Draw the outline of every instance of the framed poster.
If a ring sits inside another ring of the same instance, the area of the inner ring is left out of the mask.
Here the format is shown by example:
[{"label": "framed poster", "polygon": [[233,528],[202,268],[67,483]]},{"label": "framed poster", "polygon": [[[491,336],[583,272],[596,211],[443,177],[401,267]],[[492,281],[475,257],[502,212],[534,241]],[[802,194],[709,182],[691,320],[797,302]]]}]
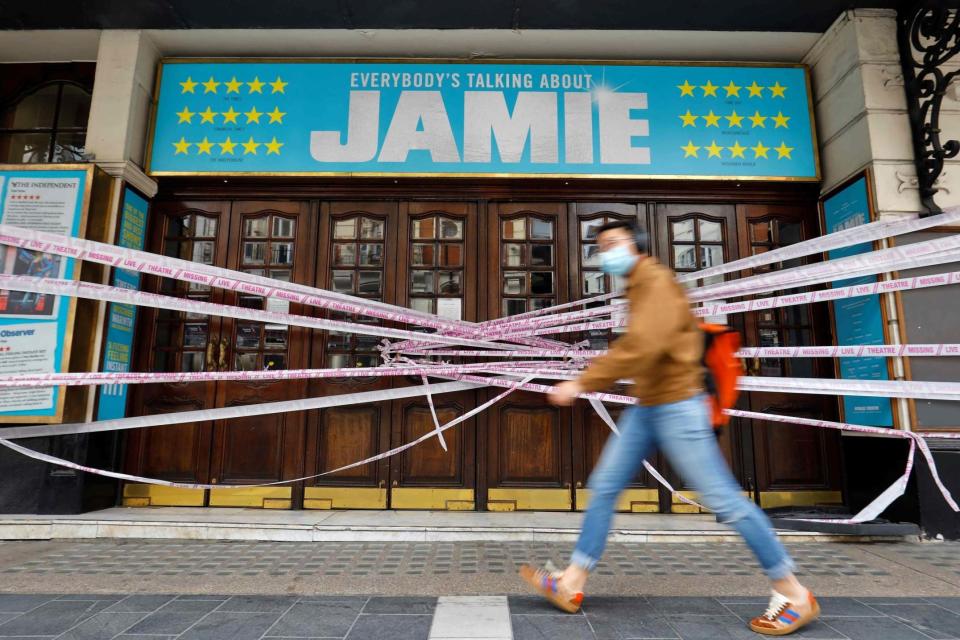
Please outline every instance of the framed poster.
[{"label": "framed poster", "polygon": [[160,64],[147,171],[153,175],[268,175],[561,177],[768,180],[817,181],[820,173],[807,68],[800,65],[577,61],[573,62],[434,60],[400,60],[166,59]]},{"label": "framed poster", "polygon": [[[881,345],[886,343],[885,321],[880,294],[830,302],[837,345]],[[872,188],[868,171],[864,171],[834,190],[821,200],[821,211],[824,233],[833,233],[872,222],[874,218],[872,203]],[[876,397],[844,396],[841,401],[842,419],[847,422],[869,426],[895,427],[892,399]],[[840,379],[874,380],[890,380],[888,358],[867,357],[863,358],[837,358],[836,373]],[[865,243],[827,252],[831,260],[873,251],[873,242]],[[830,286],[841,287],[876,282],[877,276],[864,277],[834,281]]]},{"label": "framed poster", "polygon": [[[108,303],[107,323],[101,370],[105,372],[126,372],[130,370],[137,310],[136,305]],[[142,250],[145,243],[148,201],[129,187],[125,187],[123,196],[116,238],[116,246]],[[126,417],[127,385],[112,384],[99,386],[96,420],[104,420]],[[139,290],[141,277],[139,272],[114,268],[111,278],[111,286]]]},{"label": "framed poster", "polygon": [[[80,236],[84,233],[93,177],[93,165],[0,165],[0,221],[7,224],[66,235]],[[76,299],[25,292],[0,291],[0,374],[67,372],[72,342]],[[54,423],[61,420],[64,406],[64,389],[56,387],[0,388],[0,422]],[[0,249],[2,273],[74,280],[80,272],[76,261],[32,250],[2,245]]]}]

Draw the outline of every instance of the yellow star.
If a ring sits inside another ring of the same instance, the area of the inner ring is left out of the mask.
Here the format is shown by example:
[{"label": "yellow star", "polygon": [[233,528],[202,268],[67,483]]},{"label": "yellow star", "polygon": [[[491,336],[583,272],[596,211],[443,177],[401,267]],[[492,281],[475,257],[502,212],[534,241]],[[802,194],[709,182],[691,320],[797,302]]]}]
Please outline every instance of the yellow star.
[{"label": "yellow star", "polygon": [[751,86],[746,87],[749,92],[749,97],[763,97],[762,93],[763,87],[759,85],[754,81]]},{"label": "yellow star", "polygon": [[186,122],[184,123],[192,124],[192,118],[195,112],[190,112],[186,105],[181,112],[177,112],[179,119],[178,124]]},{"label": "yellow star", "polygon": [[742,127],[742,121],[744,117],[737,114],[735,110],[729,115],[723,117],[728,120],[728,127]]},{"label": "yellow star", "polygon": [[787,147],[783,141],[778,147],[774,148],[778,153],[778,159],[786,158],[788,159],[792,159],[790,154],[795,149],[792,147]]},{"label": "yellow star", "polygon": [[707,122],[706,127],[714,126],[719,128],[719,121],[721,116],[714,114],[712,110],[706,115],[701,117]]},{"label": "yellow star", "polygon": [[285,144],[277,141],[275,136],[271,141],[264,144],[267,149],[267,155],[274,153],[278,155],[280,154],[280,148]]},{"label": "yellow star", "polygon": [[690,126],[696,127],[695,123],[698,117],[698,116],[691,114],[690,109],[684,115],[677,116],[683,120],[683,127]]},{"label": "yellow star", "polygon": [[772,97],[780,97],[785,99],[785,93],[787,87],[780,85],[778,81],[772,86],[767,88],[771,91]]},{"label": "yellow star", "polygon": [[195,93],[195,88],[198,83],[192,80],[192,78],[188,76],[187,80],[179,83],[182,87],[181,93]]},{"label": "yellow star", "polygon": [[212,75],[209,80],[205,82],[201,83],[204,87],[204,94],[209,93],[217,94],[217,88],[220,83],[214,80]]},{"label": "yellow star", "polygon": [[247,118],[247,124],[252,123],[259,124],[259,119],[263,114],[263,112],[258,112],[255,106],[249,111],[243,113]]},{"label": "yellow star", "polygon": [[732,79],[729,84],[724,88],[726,92],[726,97],[735,97],[739,98],[739,92],[742,87],[734,84]]},{"label": "yellow star", "polygon": [[716,91],[719,87],[717,85],[713,85],[708,79],[708,82],[700,87],[704,92],[704,97],[711,96],[716,97]]},{"label": "yellow star", "polygon": [[698,152],[700,148],[692,143],[691,139],[686,146],[679,147],[685,152],[684,158],[689,157],[698,157]]},{"label": "yellow star", "polygon": [[752,128],[760,127],[765,129],[765,121],[767,117],[759,115],[759,111],[755,111],[754,115],[749,117],[752,123]]},{"label": "yellow star", "polygon": [[231,105],[228,112],[222,112],[223,120],[223,124],[229,123],[238,124],[236,119],[240,114],[240,112],[235,111]]},{"label": "yellow star", "polygon": [[221,148],[221,155],[228,153],[232,155],[234,153],[234,149],[237,145],[237,143],[231,141],[229,135],[224,142],[217,143]]},{"label": "yellow star", "polygon": [[777,116],[770,117],[775,121],[775,128],[783,127],[785,128],[789,128],[787,122],[791,118],[787,116],[783,116],[782,112],[778,112]]},{"label": "yellow star", "polygon": [[180,141],[171,143],[176,147],[175,155],[181,154],[188,154],[188,148],[193,144],[185,141],[184,137],[181,137]]},{"label": "yellow star", "polygon": [[708,158],[715,157],[722,158],[721,152],[724,147],[718,146],[714,139],[710,146],[703,147],[709,152]]},{"label": "yellow star", "polygon": [[684,83],[685,84],[676,86],[681,90],[681,97],[688,95],[692,97],[696,94],[693,93],[695,86],[690,84],[686,79]]},{"label": "yellow star", "polygon": [[234,75],[231,80],[224,83],[227,89],[226,93],[239,93],[240,88],[243,83],[237,80]]},{"label": "yellow star", "polygon": [[269,123],[273,123],[276,122],[282,124],[282,119],[286,114],[286,112],[280,112],[277,106],[273,111],[268,113],[270,117]]},{"label": "yellow star", "polygon": [[770,148],[763,145],[762,142],[758,142],[754,147],[750,147],[754,152],[755,154],[754,158],[760,158],[758,157],[768,158],[767,153],[770,149]]},{"label": "yellow star", "polygon": [[257,155],[257,149],[261,143],[254,142],[252,135],[247,142],[243,142],[242,145],[244,148],[244,155],[250,154]]},{"label": "yellow star", "polygon": [[212,147],[214,143],[209,141],[205,135],[203,141],[196,143],[198,150],[198,155],[205,153],[209,155],[211,152]]},{"label": "yellow star", "polygon": [[266,83],[259,81],[259,77],[255,77],[253,81],[245,83],[249,85],[249,93],[262,93],[262,88]]},{"label": "yellow star", "polygon": [[201,124],[209,122],[210,123],[215,124],[215,117],[217,113],[213,111],[208,105],[208,108],[203,112],[198,113],[202,117]]},{"label": "yellow star", "polygon": [[280,80],[282,79],[278,76],[276,80],[269,83],[272,89],[272,93],[285,93],[285,86],[290,83]]},{"label": "yellow star", "polygon": [[748,147],[742,146],[738,141],[732,146],[728,147],[731,153],[731,157],[734,158],[738,157],[745,158],[744,153]]}]

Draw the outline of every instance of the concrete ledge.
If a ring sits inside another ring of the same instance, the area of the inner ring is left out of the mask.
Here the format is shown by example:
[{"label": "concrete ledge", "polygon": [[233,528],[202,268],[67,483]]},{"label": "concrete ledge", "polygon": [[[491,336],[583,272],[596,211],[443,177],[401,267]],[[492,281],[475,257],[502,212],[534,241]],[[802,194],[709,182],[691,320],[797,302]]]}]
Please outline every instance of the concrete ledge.
[{"label": "concrete ledge", "polygon": [[[0,516],[0,540],[158,539],[171,540],[326,542],[468,542],[489,541],[572,542],[577,539],[582,513],[507,513],[340,511],[332,512],[270,511],[247,509],[143,509],[117,508],[83,515],[59,516],[20,515]],[[708,515],[616,514],[610,540],[614,542],[731,542],[740,539],[733,531],[719,524]],[[786,541],[851,542],[905,540],[904,536],[861,536],[799,531],[779,531],[778,535]]]}]

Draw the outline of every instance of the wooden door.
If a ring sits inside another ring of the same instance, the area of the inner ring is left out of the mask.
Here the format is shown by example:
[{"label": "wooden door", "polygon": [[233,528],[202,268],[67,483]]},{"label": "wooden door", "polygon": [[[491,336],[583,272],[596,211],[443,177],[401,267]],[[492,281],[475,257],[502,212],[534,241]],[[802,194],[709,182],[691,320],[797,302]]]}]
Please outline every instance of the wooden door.
[{"label": "wooden door", "polygon": [[[656,246],[659,260],[678,274],[689,273],[738,259],[736,205],[658,203],[655,207],[657,232]],[[744,482],[741,426],[736,420],[720,432],[718,441],[723,454],[738,480],[746,487],[748,483]],[[685,513],[698,511],[697,507],[684,503],[664,489],[660,489],[665,511]],[[735,315],[704,319],[708,321],[727,324],[743,333],[743,315]],[[682,481],[665,462],[661,469],[674,487],[691,497]],[[722,275],[685,283],[688,288],[719,283],[731,277]]]},{"label": "wooden door", "polygon": [[[478,282],[477,259],[478,226],[476,204],[460,202],[405,202],[400,205],[399,239],[398,246],[400,255],[395,272],[397,304],[450,319],[477,321]],[[476,508],[476,419],[470,420],[444,432],[446,452],[437,438],[430,439],[396,456],[391,462],[390,506],[395,509],[470,510]],[[424,396],[393,402],[392,448],[416,439],[435,428],[428,402]],[[471,392],[444,394],[433,397],[439,423],[443,424],[467,412],[475,406],[477,393]],[[396,385],[422,385],[422,379],[397,379]],[[455,358],[442,358],[451,361],[461,361]]]},{"label": "wooden door", "polygon": [[[392,303],[395,299],[394,283],[398,254],[397,204],[393,202],[328,202],[320,205],[316,282],[318,287],[370,299]],[[390,444],[391,402],[380,402],[344,406],[309,412],[306,451],[307,474],[322,473],[372,456],[388,449]],[[310,481],[304,491],[304,508],[361,508],[382,509],[387,507],[391,459],[385,459]],[[381,363],[377,347],[380,341],[376,336],[314,331],[311,368],[373,367]],[[323,396],[392,388],[393,381],[386,377],[312,379],[308,385],[308,396]],[[318,315],[353,322],[380,324],[379,320],[369,317],[315,310]]]},{"label": "wooden door", "polygon": [[[762,507],[841,503],[839,435],[830,430],[755,421],[744,433],[752,445],[752,467],[744,471],[756,485]],[[804,240],[816,234],[816,212],[810,207],[762,205],[748,205],[737,207],[740,252],[742,256],[755,255]],[[830,335],[826,305],[817,304],[793,306],[745,314],[745,341],[748,346],[772,347],[828,344]],[[836,419],[836,401],[831,396],[771,393],[747,393],[746,401],[752,411],[824,419]],[[833,377],[829,359],[772,358],[752,360],[749,369],[753,375],[797,377]],[[763,273],[796,266],[807,261],[798,259],[761,267],[743,274]],[[805,290],[794,289],[776,292],[781,295]]]},{"label": "wooden door", "polygon": [[[311,240],[316,236],[309,202],[285,201],[241,201],[233,203],[229,233],[231,240],[228,262],[230,269],[287,282],[312,284],[314,252]],[[263,484],[302,476],[304,467],[304,412],[292,412],[247,417],[218,422],[214,427],[211,478],[213,484]],[[299,369],[308,366],[308,329],[224,318],[218,338],[219,368],[241,371]],[[270,382],[223,381],[217,384],[217,407],[226,407],[305,398],[306,380],[289,380]],[[294,497],[292,485],[240,490],[211,491],[210,506],[240,506],[290,508]],[[226,304],[255,309],[303,314],[305,307],[284,301],[227,291],[223,296]]]},{"label": "wooden door", "polygon": [[[646,229],[646,206],[633,203],[599,203],[585,202],[569,204],[568,239],[568,262],[570,266],[570,291],[573,299],[594,297],[624,287],[623,279],[606,275],[600,270],[599,253],[596,243],[597,228],[602,224],[616,220],[633,220]],[[589,498],[587,482],[611,433],[610,428],[587,402],[576,402],[573,413],[573,467],[576,510],[586,509]],[[619,511],[642,512],[657,512],[661,509],[658,484],[645,470],[641,470],[620,497],[617,507]],[[578,335],[576,340],[587,340],[589,349],[606,349],[622,330],[595,330]],[[621,406],[607,406],[612,418],[617,420],[622,412]],[[649,460],[657,467],[657,455],[652,455]]]},{"label": "wooden door", "polygon": [[[551,407],[541,394],[516,392],[487,410],[487,507],[491,510],[569,510],[573,507],[571,433],[572,409]],[[488,215],[487,243],[489,264],[486,274],[489,282],[487,308],[490,317],[503,317],[548,307],[569,300],[566,234],[566,203],[491,203]],[[487,390],[483,393],[487,397],[500,392]]]},{"label": "wooden door", "polygon": [[[219,317],[142,307],[140,318],[140,344],[150,346],[136,352],[138,370],[165,372],[214,371],[218,366],[217,357],[222,321]],[[177,481],[207,483],[211,478],[210,468],[213,427],[210,421],[134,430],[127,437],[125,468],[131,474]],[[211,265],[227,266],[230,204],[226,202],[188,202],[157,202],[151,215],[150,252]],[[211,408],[215,406],[216,382],[199,383],[131,385],[133,416]],[[124,490],[124,504],[132,506],[168,505],[201,506],[205,504],[205,491],[126,483]],[[200,284],[148,276],[144,278],[144,289],[168,295],[218,303],[223,301],[223,291]]]}]

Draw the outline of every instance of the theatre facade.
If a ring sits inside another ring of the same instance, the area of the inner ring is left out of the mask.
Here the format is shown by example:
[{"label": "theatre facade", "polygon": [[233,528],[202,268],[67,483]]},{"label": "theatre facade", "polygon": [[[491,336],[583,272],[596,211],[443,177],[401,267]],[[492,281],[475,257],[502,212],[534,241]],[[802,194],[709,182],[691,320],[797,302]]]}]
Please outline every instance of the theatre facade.
[{"label": "theatre facade", "polygon": [[[59,163],[70,153],[109,194],[89,200],[86,236],[183,259],[476,323],[608,293],[623,285],[600,271],[595,228],[611,220],[634,220],[651,235],[650,253],[680,274],[713,267],[870,221],[915,216],[923,210],[915,165],[894,12],[861,8],[837,14],[818,34],[744,34],[753,51],[723,33],[696,55],[662,57],[641,46],[610,51],[601,32],[571,55],[557,39],[532,51],[488,37],[496,59],[470,59],[449,41],[415,57],[401,33],[393,47],[305,46],[302,32],[273,31],[272,47],[262,37],[243,47],[232,30],[183,32],[100,30],[93,62],[12,63],[0,144],[4,162]],[[48,504],[227,507],[283,509],[415,509],[479,511],[583,510],[589,499],[587,480],[611,431],[588,403],[557,409],[536,393],[516,392],[445,434],[394,456],[328,476],[320,474],[407,443],[435,429],[425,396],[83,436],[70,444],[32,439],[35,448],[145,478],[247,488],[189,489],[132,481],[105,484],[29,467],[30,482],[46,488]],[[145,307],[130,316],[128,335],[110,337],[115,309],[91,303],[92,322],[74,328],[71,339],[94,341],[93,370],[196,372],[372,367],[381,363],[380,337]],[[858,443],[829,430],[736,419],[719,434],[721,446],[745,492],[764,507],[854,508],[884,483],[861,481],[868,455],[894,476],[902,471],[902,450]],[[316,379],[131,385],[72,395],[46,422],[141,416],[417,386],[420,377],[333,377]],[[936,341],[936,335],[907,334],[905,318],[924,301],[893,294],[873,297],[855,309],[823,303],[717,316],[754,348]],[[787,389],[744,393],[739,408],[766,413],[844,421],[893,428],[958,426],[945,404],[801,394]],[[398,328],[407,325],[146,274],[129,286],[189,300]],[[746,360],[749,376],[800,378],[930,379],[902,358],[872,358],[843,369],[832,358],[761,358]],[[629,512],[696,512],[644,471],[624,494],[618,509]],[[502,391],[476,389],[434,396],[438,420],[447,423]],[[548,336],[600,350],[617,336],[605,328]],[[806,258],[693,282],[705,284],[797,266]],[[32,127],[30,112],[41,104],[53,105],[50,125]],[[650,460],[677,488],[684,486],[661,458]],[[25,135],[52,141],[26,157]],[[140,226],[123,226],[132,209],[146,213]]]}]

